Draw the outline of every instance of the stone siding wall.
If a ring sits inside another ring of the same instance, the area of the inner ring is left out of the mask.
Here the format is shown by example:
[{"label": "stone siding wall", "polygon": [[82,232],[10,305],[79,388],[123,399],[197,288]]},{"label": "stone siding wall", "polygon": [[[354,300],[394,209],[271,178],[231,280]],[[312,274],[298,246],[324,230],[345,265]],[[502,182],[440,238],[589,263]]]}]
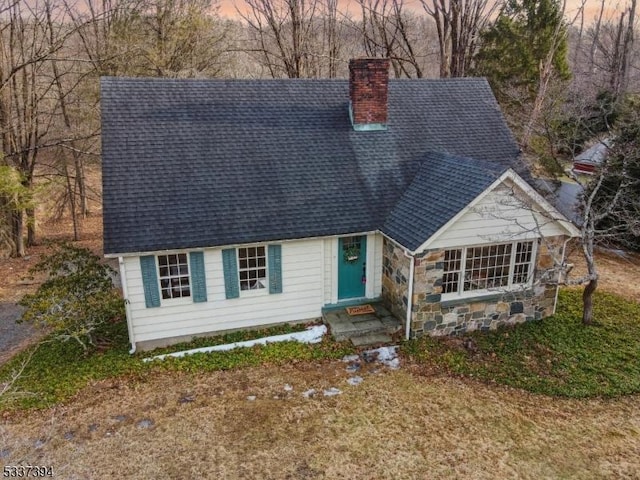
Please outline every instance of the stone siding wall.
[{"label": "stone siding wall", "polygon": [[387,306],[395,316],[402,320],[406,319],[406,315],[408,302],[407,295],[410,264],[410,259],[405,256],[402,249],[392,242],[385,238],[383,241],[383,258],[382,281],[382,296]]},{"label": "stone siding wall", "polygon": [[[534,286],[526,289],[508,292],[501,292],[477,298],[442,300],[442,281],[444,273],[444,249],[426,251],[415,260],[412,306],[411,336],[460,334],[474,330],[493,330],[502,325],[541,319],[552,314],[554,305],[557,287],[539,282],[543,275],[550,276],[548,271],[554,264],[553,258],[560,258],[562,247],[565,237],[551,237],[538,244],[536,253]],[[400,249],[391,242],[385,240],[383,278],[383,297],[396,315],[406,316],[406,296],[408,281],[409,262]]]}]

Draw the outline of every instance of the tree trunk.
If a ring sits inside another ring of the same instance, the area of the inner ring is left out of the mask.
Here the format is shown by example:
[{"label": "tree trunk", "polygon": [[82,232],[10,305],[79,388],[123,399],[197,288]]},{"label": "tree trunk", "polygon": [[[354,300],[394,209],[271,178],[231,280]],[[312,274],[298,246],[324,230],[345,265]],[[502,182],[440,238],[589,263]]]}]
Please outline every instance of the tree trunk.
[{"label": "tree trunk", "polygon": [[84,167],[82,159],[79,153],[74,152],[75,175],[76,179],[76,184],[80,202],[80,213],[83,219],[86,218],[89,213],[88,202],[85,179]]},{"label": "tree trunk", "polygon": [[582,321],[583,325],[593,325],[593,294],[597,287],[598,283],[598,279],[594,277],[585,287],[583,293],[583,312]]},{"label": "tree trunk", "polygon": [[25,249],[24,238],[24,219],[22,211],[12,212],[12,232],[14,247],[13,253],[18,257],[24,257],[26,253]]},{"label": "tree trunk", "polygon": [[35,213],[35,208],[29,208],[25,210],[27,221],[27,246],[30,247],[35,246],[36,242],[36,236]]}]

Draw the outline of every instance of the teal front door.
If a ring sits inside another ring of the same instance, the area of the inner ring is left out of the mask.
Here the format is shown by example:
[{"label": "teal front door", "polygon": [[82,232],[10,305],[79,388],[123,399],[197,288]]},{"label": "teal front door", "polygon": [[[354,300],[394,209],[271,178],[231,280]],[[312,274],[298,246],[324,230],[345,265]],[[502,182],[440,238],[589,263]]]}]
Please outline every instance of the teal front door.
[{"label": "teal front door", "polygon": [[366,236],[354,236],[352,237],[343,237],[339,239],[338,260],[338,300],[353,298],[364,297],[366,284]]}]

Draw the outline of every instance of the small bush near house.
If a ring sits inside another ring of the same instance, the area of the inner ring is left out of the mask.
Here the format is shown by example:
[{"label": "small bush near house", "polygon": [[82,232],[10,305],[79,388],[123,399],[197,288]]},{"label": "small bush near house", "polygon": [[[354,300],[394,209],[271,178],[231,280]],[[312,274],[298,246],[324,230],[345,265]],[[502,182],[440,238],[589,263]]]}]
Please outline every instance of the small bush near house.
[{"label": "small bush near house", "polygon": [[112,279],[115,273],[109,266],[101,263],[100,258],[88,250],[65,243],[57,246],[52,253],[46,256],[33,267],[31,274],[44,274],[46,278],[35,294],[27,294],[19,303],[26,308],[21,320],[52,330],[54,336],[62,340],[74,340],[86,351],[90,346],[95,346],[100,326],[108,322],[121,322],[124,318],[124,303],[118,291],[114,288]]},{"label": "small bush near house", "polygon": [[477,332],[461,338],[423,338],[407,343],[404,348],[405,353],[414,358],[416,362],[445,369],[449,372],[524,389],[536,393],[565,397],[616,396],[640,392],[640,305],[612,294],[597,292],[595,296],[595,326],[584,326],[581,322],[581,290],[567,289],[560,292],[556,315],[537,322],[530,322],[492,332]]}]

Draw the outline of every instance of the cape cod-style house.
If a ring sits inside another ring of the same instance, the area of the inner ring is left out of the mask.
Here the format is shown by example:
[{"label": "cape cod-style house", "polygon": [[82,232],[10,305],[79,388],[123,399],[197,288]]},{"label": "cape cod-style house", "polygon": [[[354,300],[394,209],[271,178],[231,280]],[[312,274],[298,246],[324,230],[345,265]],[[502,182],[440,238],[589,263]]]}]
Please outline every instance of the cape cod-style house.
[{"label": "cape cod-style house", "polygon": [[102,78],[101,86],[104,223],[104,253],[119,260],[130,338],[133,348],[153,348],[208,333],[320,318],[324,307],[381,298],[406,327],[406,335],[443,334],[541,318],[554,313],[557,287],[541,280],[562,254],[567,239],[578,234],[573,226],[531,187],[519,163],[519,151],[485,79],[389,80],[387,59],[359,59],[350,61],[350,80],[210,80]]}]

